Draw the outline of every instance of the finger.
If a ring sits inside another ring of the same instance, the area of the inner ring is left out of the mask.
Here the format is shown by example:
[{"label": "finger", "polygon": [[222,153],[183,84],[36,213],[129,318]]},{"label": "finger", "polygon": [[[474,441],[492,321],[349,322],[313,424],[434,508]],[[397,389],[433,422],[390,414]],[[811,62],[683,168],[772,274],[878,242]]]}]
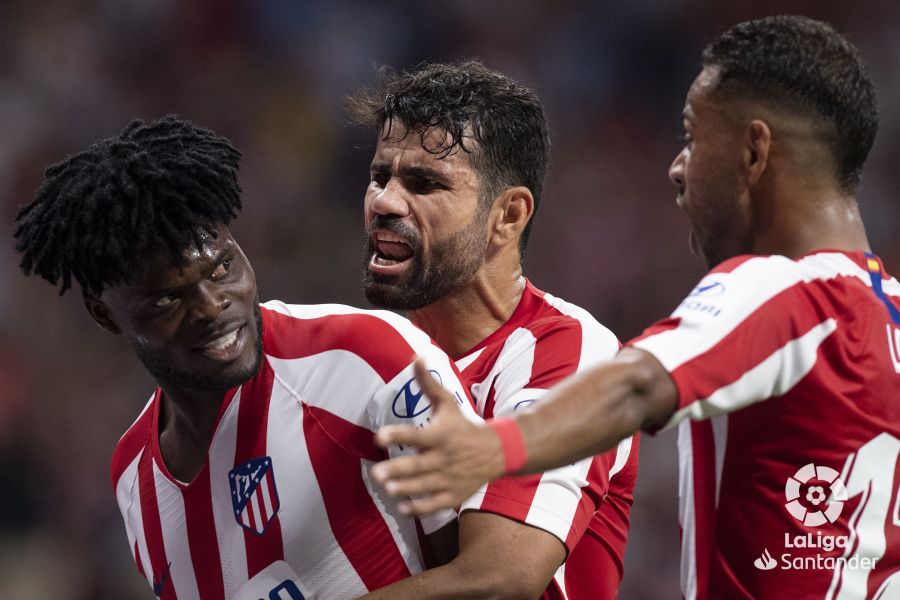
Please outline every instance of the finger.
[{"label": "finger", "polygon": [[393,444],[400,444],[406,446],[412,446],[418,448],[426,448],[430,446],[431,440],[431,436],[427,430],[408,425],[386,425],[378,429],[375,435],[375,442],[382,447],[386,447]]},{"label": "finger", "polygon": [[432,453],[401,456],[390,460],[381,462],[371,467],[370,474],[381,485],[391,480],[402,479],[419,476],[437,470],[441,463],[440,457]]},{"label": "finger", "polygon": [[462,500],[457,500],[452,492],[447,491],[434,494],[429,496],[407,500],[399,503],[398,507],[401,513],[408,515],[413,515],[422,516],[436,512],[443,509],[455,508],[461,504]]},{"label": "finger", "polygon": [[443,473],[424,473],[424,474],[402,479],[388,479],[384,486],[386,492],[393,496],[402,496],[406,497],[421,496],[425,496],[448,490],[447,479]]},{"label": "finger", "polygon": [[449,404],[456,405],[454,397],[445,389],[441,385],[431,374],[427,367],[423,358],[420,356],[415,359],[414,370],[416,378],[422,390],[432,403],[432,409],[436,414]]}]

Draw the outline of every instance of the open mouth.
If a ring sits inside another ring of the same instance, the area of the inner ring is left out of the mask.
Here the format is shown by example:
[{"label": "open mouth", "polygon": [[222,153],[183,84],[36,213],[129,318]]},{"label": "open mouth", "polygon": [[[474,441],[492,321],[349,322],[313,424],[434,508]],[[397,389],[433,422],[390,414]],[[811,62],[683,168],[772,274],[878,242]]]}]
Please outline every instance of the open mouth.
[{"label": "open mouth", "polygon": [[244,347],[246,326],[241,326],[214,339],[194,348],[194,351],[209,359],[219,362],[229,362],[235,360],[241,353]]},{"label": "open mouth", "polygon": [[371,244],[373,251],[369,263],[369,269],[374,272],[385,273],[395,273],[405,269],[415,253],[410,244],[399,235],[383,231],[374,231],[371,236]]}]

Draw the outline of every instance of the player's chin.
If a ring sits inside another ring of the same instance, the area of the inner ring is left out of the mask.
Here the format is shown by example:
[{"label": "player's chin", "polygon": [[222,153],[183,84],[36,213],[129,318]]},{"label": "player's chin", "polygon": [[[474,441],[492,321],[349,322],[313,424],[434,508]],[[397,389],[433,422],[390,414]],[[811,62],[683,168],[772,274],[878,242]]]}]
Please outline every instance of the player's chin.
[{"label": "player's chin", "polygon": [[408,309],[408,287],[404,279],[377,274],[367,271],[364,283],[364,293],[368,301],[375,306],[388,309],[403,310]]}]

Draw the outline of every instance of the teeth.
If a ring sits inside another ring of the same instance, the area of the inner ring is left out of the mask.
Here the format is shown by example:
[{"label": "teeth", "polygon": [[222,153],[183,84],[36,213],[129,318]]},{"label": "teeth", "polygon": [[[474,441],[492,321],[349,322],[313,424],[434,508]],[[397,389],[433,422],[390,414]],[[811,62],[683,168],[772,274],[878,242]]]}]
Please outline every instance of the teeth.
[{"label": "teeth", "polygon": [[237,329],[203,346],[203,349],[220,350],[232,344],[236,341],[238,335],[239,329]]},{"label": "teeth", "polygon": [[375,234],[376,241],[407,243],[404,239],[397,235],[387,232],[379,232]]}]

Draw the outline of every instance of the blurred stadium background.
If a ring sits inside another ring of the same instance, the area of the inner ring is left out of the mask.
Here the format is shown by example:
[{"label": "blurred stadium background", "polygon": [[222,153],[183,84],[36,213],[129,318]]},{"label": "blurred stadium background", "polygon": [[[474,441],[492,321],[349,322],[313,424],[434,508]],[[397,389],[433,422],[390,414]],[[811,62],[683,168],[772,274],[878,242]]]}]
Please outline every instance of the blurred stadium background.
[{"label": "blurred stadium background", "polygon": [[[552,162],[525,269],[537,286],[586,307],[624,340],[671,311],[705,269],[687,248],[687,222],[677,209],[665,171],[680,146],[680,112],[688,85],[698,70],[700,50],[711,37],[739,20],[777,13],[801,13],[830,21],[857,44],[870,67],[881,101],[881,128],[865,174],[861,197],[872,243],[894,273],[900,272],[900,104],[900,10],[894,0],[725,3],[712,0],[634,0],[630,2],[446,0],[442,2],[287,0],[116,0],[43,3],[5,0],[0,4],[0,212],[4,235],[11,235],[17,207],[29,201],[47,166],[122,128],[133,118],[178,113],[229,137],[245,153],[241,172],[245,209],[234,229],[257,272],[261,298],[303,303],[338,302],[361,305],[361,206],[373,144],[372,133],[346,125],[341,98],[371,81],[374,65],[412,66],[426,59],[445,61],[472,56],[536,88],[546,106],[553,141]],[[0,599],[119,599],[152,597],[134,567],[108,481],[108,463],[114,444],[144,404],[153,384],[121,340],[104,333],[88,319],[76,290],[61,299],[43,280],[22,278],[10,236],[0,252]],[[622,598],[678,598],[675,437],[666,434],[645,442]]]}]

